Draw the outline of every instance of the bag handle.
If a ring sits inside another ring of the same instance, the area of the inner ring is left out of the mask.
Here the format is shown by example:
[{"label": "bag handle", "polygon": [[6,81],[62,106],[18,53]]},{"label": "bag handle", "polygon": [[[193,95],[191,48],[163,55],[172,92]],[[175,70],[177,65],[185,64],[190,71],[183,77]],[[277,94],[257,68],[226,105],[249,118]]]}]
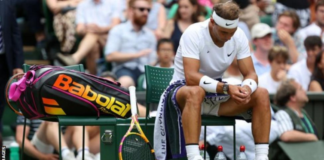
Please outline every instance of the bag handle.
[{"label": "bag handle", "polygon": [[[10,85],[14,79],[25,74],[26,73],[19,73],[11,77],[7,83],[6,88],[5,94],[6,96],[6,100],[9,106],[15,113],[19,115],[24,116],[21,112],[17,111],[14,107],[13,108],[9,100],[8,92],[9,88],[11,85]],[[15,87],[17,87],[17,83],[16,83],[11,84],[16,86]],[[22,79],[26,77],[24,77],[19,80],[20,82],[20,80],[24,81]],[[12,86],[13,87],[15,86]]]}]

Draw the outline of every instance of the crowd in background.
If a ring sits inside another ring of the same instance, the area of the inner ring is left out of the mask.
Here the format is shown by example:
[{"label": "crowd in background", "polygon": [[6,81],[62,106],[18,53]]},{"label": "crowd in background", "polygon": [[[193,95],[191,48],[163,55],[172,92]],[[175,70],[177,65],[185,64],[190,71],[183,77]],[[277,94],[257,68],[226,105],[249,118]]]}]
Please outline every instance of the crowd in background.
[{"label": "crowd in background", "polygon": [[[44,47],[48,39],[41,18],[40,4],[45,3],[53,17],[53,27],[55,35],[60,45],[54,60],[56,65],[72,65],[81,63],[85,64],[87,72],[104,77],[108,77],[120,82],[123,87],[136,85],[139,78],[144,72],[144,65],[172,68],[174,59],[182,33],[193,23],[208,21],[213,11],[213,4],[226,2],[228,0],[143,0],[151,3],[137,2],[130,0],[32,0],[27,1],[17,0],[16,7],[22,6],[29,18],[30,27],[35,36],[37,47],[46,52]],[[324,56],[323,47],[324,37],[323,33],[324,27],[324,0],[318,0],[232,0],[238,3],[241,10],[239,26],[244,32],[249,41],[252,60],[259,79],[259,86],[267,89],[269,93],[275,94],[280,87],[282,82],[289,86],[288,81],[294,78],[293,88],[300,85],[303,91],[316,92],[324,92]],[[89,133],[89,138],[86,144],[86,151],[82,150],[77,142],[70,138],[65,139],[71,144],[65,144],[62,149],[65,158],[73,155],[66,148],[72,145],[81,153],[83,152],[95,154],[99,153],[99,148],[92,148],[99,145],[95,141],[99,141],[98,128],[90,128]],[[58,157],[51,154],[54,149],[58,149],[57,144],[49,138],[54,131],[49,131],[38,129],[39,135],[43,135],[42,139],[51,143],[52,148],[45,148],[47,145],[43,143],[45,155],[33,150],[28,151],[43,158],[54,159]],[[235,60],[228,68],[223,77],[227,81],[233,83],[241,83],[242,77]],[[45,128],[56,124],[41,122],[30,122],[31,126],[37,123],[37,128],[30,128],[29,133],[36,134],[38,128]],[[65,129],[71,136],[75,132],[81,132],[79,127]],[[35,143],[41,143],[32,135],[27,134],[27,138]],[[288,130],[279,127],[278,137]],[[218,129],[219,134],[232,133],[226,130]],[[16,133],[21,136],[21,127]],[[19,118],[19,125],[23,121]],[[218,141],[212,144],[222,143]],[[17,141],[22,142],[20,137]],[[145,88],[145,83],[141,85]],[[108,64],[112,66],[107,68]]]}]

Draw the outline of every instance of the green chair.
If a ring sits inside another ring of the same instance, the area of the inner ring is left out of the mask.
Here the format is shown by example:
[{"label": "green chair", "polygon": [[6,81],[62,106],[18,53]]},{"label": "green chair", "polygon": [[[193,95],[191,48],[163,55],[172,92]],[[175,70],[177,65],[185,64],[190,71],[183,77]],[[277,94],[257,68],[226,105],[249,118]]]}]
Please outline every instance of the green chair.
[{"label": "green chair", "polygon": [[[149,117],[150,106],[153,104],[158,104],[160,99],[161,94],[162,94],[169,84],[169,83],[172,78],[174,70],[173,68],[162,68],[145,65],[145,74],[147,87],[146,92],[146,105],[147,109],[146,116],[147,122],[153,120],[151,119],[154,119]],[[229,125],[233,126],[233,136],[234,134],[233,141],[234,159],[236,159],[236,151],[235,147],[236,143],[235,126],[235,119],[231,117],[221,117],[202,115],[202,126],[204,126],[204,139],[206,144],[206,126],[214,126],[225,125]],[[205,155],[206,157],[206,151],[205,153],[204,157]]]},{"label": "green chair", "polygon": [[145,79],[145,74],[141,74],[143,75],[140,75],[137,81],[137,86],[136,90],[139,91],[145,91],[144,87],[143,86]]}]

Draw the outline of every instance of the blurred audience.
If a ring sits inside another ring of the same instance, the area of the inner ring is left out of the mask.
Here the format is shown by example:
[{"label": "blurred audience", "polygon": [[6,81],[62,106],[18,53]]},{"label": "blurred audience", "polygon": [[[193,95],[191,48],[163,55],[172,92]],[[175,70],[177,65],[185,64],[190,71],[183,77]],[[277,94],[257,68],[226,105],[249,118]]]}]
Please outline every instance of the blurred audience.
[{"label": "blurred audience", "polygon": [[315,22],[311,23],[310,25],[300,30],[300,35],[301,35],[303,40],[306,39],[307,36],[315,35],[321,37],[323,44],[324,42],[323,32],[324,20],[324,0],[317,0],[317,2],[315,4]]},{"label": "blurred audience", "polygon": [[288,73],[288,77],[293,79],[302,86],[303,89],[307,91],[310,83],[312,73],[313,73],[315,66],[316,55],[321,51],[322,46],[322,42],[320,37],[316,36],[308,36],[304,42],[304,45],[306,49],[307,54],[307,58],[296,63],[291,66]]},{"label": "blurred audience", "polygon": [[75,27],[75,18],[76,14],[75,10],[77,6],[82,0],[46,0],[47,4],[47,5],[52,12],[54,16],[53,29],[54,27],[55,34],[60,43],[61,48],[60,46],[61,51],[65,53],[69,53],[72,49],[76,41],[76,37],[75,36],[76,32]]},{"label": "blurred audience", "polygon": [[1,6],[0,13],[0,70],[1,74],[0,79],[0,147],[2,147],[2,119],[4,108],[6,104],[5,97],[5,87],[8,81],[11,76],[19,73],[23,73],[22,66],[24,62],[24,58],[22,42],[20,31],[17,24],[14,5],[14,1],[0,1],[0,8]]},{"label": "blurred audience", "polygon": [[271,33],[271,29],[267,24],[261,23],[257,23],[259,24],[254,25],[251,31],[252,39],[253,43],[255,46],[255,51],[251,55],[253,62],[255,70],[258,76],[260,76],[265,73],[270,71],[271,67],[268,60],[268,55],[270,50],[273,46],[273,42],[271,38],[272,32]]},{"label": "blurred audience", "polygon": [[[307,113],[303,108],[308,101],[308,98],[305,91],[300,84],[299,84],[292,79],[288,79],[281,84],[275,96],[275,103],[283,109],[278,111],[275,116],[278,124],[278,129],[280,140],[287,143],[299,142],[318,141],[318,135],[316,127],[314,123],[310,117]],[[277,142],[271,144],[269,152],[274,154],[268,154],[270,155],[269,159],[284,160],[290,159],[286,155],[284,151],[279,146]]]},{"label": "blurred audience", "polygon": [[273,14],[272,16],[273,20],[273,24],[276,24],[277,18],[278,20],[279,15],[288,10],[294,10],[298,16],[299,19],[301,24],[300,23],[301,27],[305,27],[309,24],[310,20],[310,4],[309,0],[276,0],[274,13]]},{"label": "blurred audience", "polygon": [[259,82],[259,87],[262,87],[267,89],[270,94],[276,93],[277,90],[281,82],[286,79],[286,65],[289,58],[289,56],[288,52],[286,48],[281,46],[274,46],[269,52],[268,59],[270,63],[271,69],[270,71],[263,74],[258,78]]},{"label": "blurred audience", "polygon": [[[211,18],[210,17],[212,13],[212,8],[210,8],[206,6],[203,6],[197,2],[199,1],[197,0],[192,1],[190,0],[190,3],[195,6],[197,7],[194,7],[196,11],[195,13],[198,14],[195,16],[198,16],[198,21],[203,21],[205,19]],[[181,0],[178,0],[178,3],[173,4],[170,9],[168,13],[167,19],[168,17],[168,19],[172,19],[179,13],[178,9],[179,11],[179,1]]]},{"label": "blurred audience", "polygon": [[58,53],[57,57],[59,61],[65,65],[74,65],[80,62],[85,57],[86,64],[88,71],[92,74],[96,75],[96,60],[99,59],[101,52],[103,49],[107,40],[107,35],[110,30],[116,25],[120,23],[120,18],[122,14],[121,8],[120,1],[108,0],[84,0],[77,6],[76,15],[76,23],[77,25],[76,30],[77,34],[84,37],[80,43],[78,50],[72,55],[65,55],[61,53]]},{"label": "blurred audience", "polygon": [[[25,137],[23,137],[24,129],[24,124],[25,118],[22,116],[18,116],[17,119],[16,136],[16,140],[21,148],[23,139],[25,139],[25,146],[24,153],[33,158],[43,160],[58,160],[60,155],[54,154],[54,150],[61,154],[63,160],[81,160],[83,152],[85,156],[83,160],[93,160],[93,155],[89,151],[89,141],[88,132],[85,132],[85,138],[84,145],[85,143],[85,148],[82,147],[82,126],[70,126],[65,129],[63,127],[63,131],[66,134],[59,133],[58,123],[56,122],[43,121],[39,119],[33,120],[26,119],[26,126]],[[78,153],[76,158],[72,150],[71,150],[74,146]],[[61,134],[61,152],[59,149],[59,134]]]},{"label": "blurred audience", "polygon": [[156,60],[155,47],[156,49],[156,40],[154,35],[145,25],[147,21],[149,13],[151,9],[151,0],[129,0],[129,11],[130,19],[125,23],[123,23],[115,27],[110,31],[108,40],[106,46],[105,57],[108,62],[112,62],[113,66],[112,72],[117,76],[118,82],[120,82],[123,87],[128,88],[129,86],[137,84],[137,80],[140,75],[144,73],[144,65],[153,64]]},{"label": "blurred audience", "polygon": [[204,17],[202,17],[197,13],[199,13],[199,9],[200,7],[197,1],[198,0],[179,0],[178,3],[179,7],[175,16],[173,19],[168,20],[167,24],[164,31],[163,36],[165,38],[169,38],[172,40],[174,48],[174,53],[176,53],[179,43],[181,36],[185,29],[190,25],[204,19]]},{"label": "blurred audience", "polygon": [[[164,7],[161,3],[155,2],[151,2],[151,10],[150,8],[148,19],[145,26],[150,29],[154,32],[156,38],[159,39],[162,37],[163,31],[166,24],[166,19],[167,21],[166,15],[166,11]],[[154,0],[150,0],[152,1]]]},{"label": "blurred audience", "polygon": [[291,64],[295,63],[300,60],[306,58],[306,54],[304,49],[302,37],[297,33],[296,33],[300,26],[300,21],[297,14],[293,11],[289,10],[291,11],[285,11],[278,16],[278,19],[274,30],[273,31],[272,37],[275,45],[281,45],[287,47],[289,52],[290,59],[289,63]]},{"label": "blurred audience", "polygon": [[242,21],[245,22],[249,28],[250,30],[256,24],[260,22],[259,13],[259,8],[256,6],[252,4],[251,4],[250,0],[233,0],[240,6],[241,12],[239,17],[241,22]]},{"label": "blurred audience", "polygon": [[311,77],[311,81],[309,87],[309,91],[312,92],[323,92],[324,90],[324,55],[323,57],[324,53],[322,50],[321,52],[317,54],[314,66],[314,71]]}]

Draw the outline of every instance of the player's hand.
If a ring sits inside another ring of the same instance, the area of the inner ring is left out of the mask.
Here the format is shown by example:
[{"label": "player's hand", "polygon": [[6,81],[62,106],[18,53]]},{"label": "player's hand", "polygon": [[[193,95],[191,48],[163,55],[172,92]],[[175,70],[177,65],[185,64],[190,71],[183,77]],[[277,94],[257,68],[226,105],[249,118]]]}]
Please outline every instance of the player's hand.
[{"label": "player's hand", "polygon": [[292,37],[287,31],[283,30],[278,30],[277,34],[279,38],[284,44],[288,46],[289,45],[293,43],[294,43],[294,41]]},{"label": "player's hand", "polygon": [[251,89],[247,86],[242,86],[244,87],[233,85],[229,85],[229,92],[228,92],[230,96],[236,103],[240,105],[245,104],[246,104],[250,101],[251,97],[250,98],[251,93]]},{"label": "player's hand", "polygon": [[139,58],[147,55],[151,53],[153,51],[150,49],[143,49],[145,50],[141,50],[141,51],[137,53],[136,58]]},{"label": "player's hand", "polygon": [[42,160],[58,160],[59,158],[60,157],[56,154],[45,154],[39,159]]}]

